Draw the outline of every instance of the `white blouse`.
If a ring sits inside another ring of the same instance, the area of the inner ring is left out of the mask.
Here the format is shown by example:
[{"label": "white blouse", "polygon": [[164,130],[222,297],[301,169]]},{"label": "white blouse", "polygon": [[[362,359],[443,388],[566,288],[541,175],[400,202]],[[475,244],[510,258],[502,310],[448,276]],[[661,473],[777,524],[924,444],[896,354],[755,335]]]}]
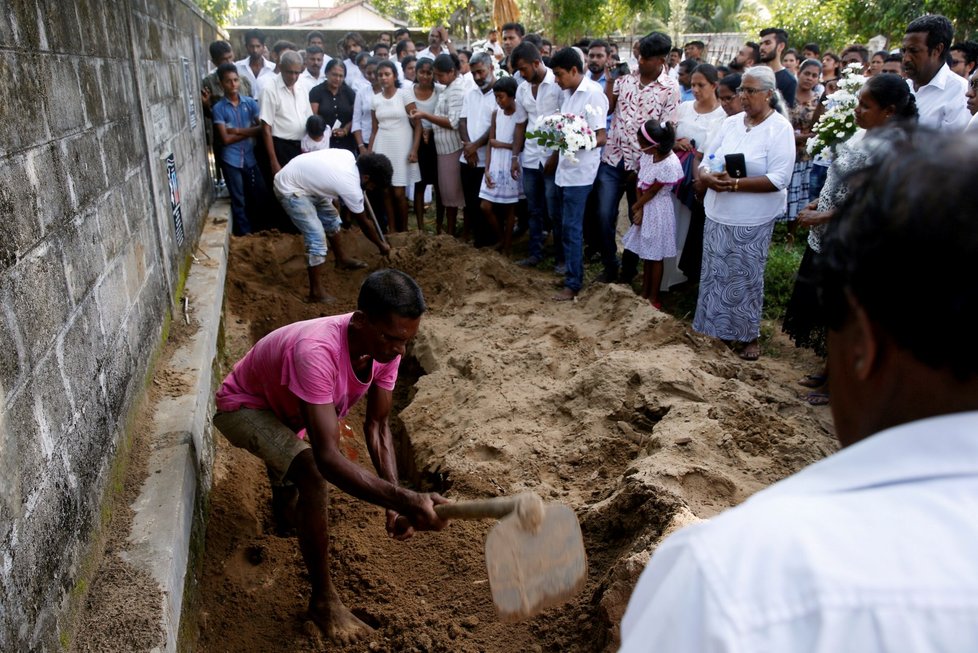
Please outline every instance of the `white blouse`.
[{"label": "white blouse", "polygon": [[719,193],[711,189],[707,191],[704,203],[706,216],[715,222],[732,226],[756,226],[766,224],[783,213],[786,205],[787,193],[786,189],[792,176],[795,159],[795,143],[793,126],[781,113],[774,112],[760,124],[748,129],[745,124],[745,114],[741,113],[724,119],[704,153],[704,163],[700,166],[705,169],[711,153],[722,162],[727,154],[741,153],[745,156],[747,177],[767,176],[777,190],[772,192],[727,192]]},{"label": "white blouse", "polygon": [[698,151],[704,151],[713,135],[726,117],[726,113],[721,106],[708,113],[696,113],[695,108],[695,101],[686,101],[678,106],[676,139],[684,138],[694,141]]}]

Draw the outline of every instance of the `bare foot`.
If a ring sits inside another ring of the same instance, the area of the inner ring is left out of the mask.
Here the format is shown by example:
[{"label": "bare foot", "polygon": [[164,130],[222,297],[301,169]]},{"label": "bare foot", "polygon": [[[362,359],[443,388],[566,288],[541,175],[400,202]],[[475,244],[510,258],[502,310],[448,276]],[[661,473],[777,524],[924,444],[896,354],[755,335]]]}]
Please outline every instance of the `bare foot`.
[{"label": "bare foot", "polygon": [[310,294],[307,298],[308,303],[323,303],[327,304],[335,302],[336,298],[328,294],[324,293],[325,294]]},{"label": "bare foot", "polygon": [[337,596],[328,600],[328,606],[324,609],[318,608],[310,604],[308,615],[318,628],[326,634],[329,639],[339,644],[350,644],[361,640],[369,636],[374,630],[350,612]]},{"label": "bare foot", "polygon": [[577,294],[576,292],[569,288],[565,287],[561,292],[553,296],[551,300],[561,302],[574,300]]}]

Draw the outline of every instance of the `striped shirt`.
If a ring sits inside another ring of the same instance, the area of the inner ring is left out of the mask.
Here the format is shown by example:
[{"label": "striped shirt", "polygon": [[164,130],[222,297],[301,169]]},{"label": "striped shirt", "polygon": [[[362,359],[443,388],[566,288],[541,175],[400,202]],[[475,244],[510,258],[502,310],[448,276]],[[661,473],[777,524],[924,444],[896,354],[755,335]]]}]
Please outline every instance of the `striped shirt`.
[{"label": "striped shirt", "polygon": [[436,124],[432,124],[436,150],[437,154],[449,154],[459,151],[462,147],[462,142],[457,130],[458,124],[462,111],[466,89],[465,81],[461,76],[457,76],[455,80],[444,89],[440,94],[433,113],[438,116],[447,117],[451,124],[451,128],[445,128]]}]

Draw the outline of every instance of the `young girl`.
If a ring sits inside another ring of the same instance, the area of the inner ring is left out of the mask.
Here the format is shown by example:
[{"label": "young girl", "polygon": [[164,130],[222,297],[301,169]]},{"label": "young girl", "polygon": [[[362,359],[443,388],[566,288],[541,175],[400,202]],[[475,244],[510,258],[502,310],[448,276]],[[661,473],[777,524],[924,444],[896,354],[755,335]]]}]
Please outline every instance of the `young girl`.
[{"label": "young girl", "polygon": [[[522,190],[520,155],[523,147],[528,116],[525,110],[514,101],[518,83],[511,77],[504,77],[495,82],[493,89],[497,105],[492,114],[486,160],[485,173],[480,190],[481,208],[484,217],[499,239],[498,250],[509,254],[515,218],[515,208]],[[505,223],[501,231],[495,213],[495,206],[501,207],[505,217]]]},{"label": "young girl", "polygon": [[325,149],[329,149],[331,132],[324,119],[319,115],[314,115],[307,118],[306,129],[306,134],[300,142],[300,146],[302,153],[312,152]]},{"label": "young girl", "polygon": [[663,259],[676,256],[676,220],[672,201],[668,189],[683,179],[683,170],[677,155],[672,151],[675,141],[675,129],[669,122],[664,125],[650,119],[639,128],[638,139],[642,152],[639,164],[638,183],[639,198],[631,208],[632,225],[622,240],[624,248],[633,252],[644,261],[642,297],[646,298],[655,309],[660,309],[659,290],[663,273]]}]

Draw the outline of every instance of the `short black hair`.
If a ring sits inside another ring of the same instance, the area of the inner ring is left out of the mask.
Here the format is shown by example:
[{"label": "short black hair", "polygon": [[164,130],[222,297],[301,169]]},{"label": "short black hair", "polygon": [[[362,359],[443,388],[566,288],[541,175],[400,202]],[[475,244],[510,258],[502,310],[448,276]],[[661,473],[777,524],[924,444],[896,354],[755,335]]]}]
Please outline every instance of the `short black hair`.
[{"label": "short black hair", "polygon": [[700,64],[696,59],[684,59],[679,63],[679,67],[680,71],[691,75],[696,67]]},{"label": "short black hair", "polygon": [[718,84],[721,86],[725,86],[735,93],[737,92],[742,80],[742,75],[738,73],[734,72],[729,74],[728,74],[718,80]]},{"label": "short black hair", "polygon": [[525,28],[521,23],[517,22],[509,22],[502,25],[500,29],[500,33],[507,31],[514,31],[518,33],[521,38],[526,34]]},{"label": "short black hair", "polygon": [[893,53],[895,54],[889,54],[885,57],[884,63],[893,62],[898,62],[902,64],[902,56],[899,54]]},{"label": "short black hair", "polygon": [[306,126],[306,131],[309,136],[317,138],[323,135],[327,126],[324,118],[319,115],[312,115],[307,119]]},{"label": "short black hair", "polygon": [[[817,279],[828,329],[838,331],[849,318],[848,293],[863,308],[874,325],[917,360],[934,369],[949,370],[959,380],[973,379],[978,373],[978,343],[973,332],[978,316],[978,230],[974,229],[973,207],[978,205],[978,187],[973,178],[978,161],[978,137],[971,133],[945,134],[931,130],[884,129],[869,136],[882,150],[869,167],[847,178],[848,194],[823,235]],[[908,310],[907,297],[927,297],[927,310]]]},{"label": "short black hair", "polygon": [[521,61],[532,64],[537,61],[541,61],[541,56],[539,50],[532,42],[524,41],[514,48],[510,56],[510,63],[514,68],[518,66]]},{"label": "short black hair", "polygon": [[533,33],[529,33],[524,36],[523,39],[524,42],[528,42],[538,47],[542,44],[542,38],[539,34]]},{"label": "short black hair", "polygon": [[905,121],[915,122],[919,116],[915,97],[904,80],[898,76],[892,75],[874,75],[868,79],[863,88],[877,103],[883,109],[892,106],[895,111],[893,119]]},{"label": "short black hair", "polygon": [[575,69],[583,73],[583,63],[581,58],[577,51],[570,47],[566,47],[557,51],[551,58],[551,68],[560,68],[569,71]]},{"label": "short black hair", "polygon": [[461,63],[457,55],[449,53],[442,53],[435,58],[433,64],[433,70],[440,72],[445,72],[458,71]]},{"label": "short black hair", "polygon": [[787,44],[788,40],[788,34],[784,29],[775,27],[771,27],[760,30],[759,35],[762,38],[769,35],[774,35],[777,43],[782,44]]},{"label": "short black hair", "polygon": [[410,43],[410,40],[401,40],[396,43],[395,48],[395,55],[398,56],[408,47],[408,43]]},{"label": "short black hair", "polygon": [[393,168],[391,162],[385,155],[378,153],[369,153],[367,154],[362,154],[357,158],[356,163],[357,167],[361,174],[369,177],[377,190],[384,190],[390,186],[393,174]]},{"label": "short black hair", "polygon": [[814,43],[807,43],[802,47],[802,51],[807,50],[813,52],[817,55],[821,52],[819,44],[812,42]]},{"label": "short black hair", "polygon": [[237,67],[232,63],[222,63],[216,70],[216,74],[219,82],[223,82],[226,75],[232,72],[238,73]]},{"label": "short black hair", "polygon": [[694,40],[686,43],[683,47],[691,46],[699,48],[701,50],[705,50],[706,46],[704,42],[699,40]]},{"label": "short black hair", "polygon": [[265,34],[259,29],[250,29],[245,32],[244,36],[244,40],[245,46],[251,39],[256,39],[263,45],[265,44],[266,38]]},{"label": "short black hair", "polygon": [[209,48],[209,54],[212,61],[216,61],[225,54],[232,51],[232,46],[227,41],[221,40],[217,40],[210,43]]},{"label": "short black hair", "polygon": [[382,48],[388,51],[389,54],[391,47],[387,44],[382,42],[378,42],[371,46],[371,51],[375,52],[378,48]]},{"label": "short black hair", "polygon": [[493,93],[500,92],[504,93],[512,97],[515,97],[518,86],[517,80],[511,76],[505,76],[498,79],[493,85],[492,89]]},{"label": "short black hair", "polygon": [[307,54],[325,54],[325,51],[319,46],[312,45],[306,47],[305,52]]},{"label": "short black hair", "polygon": [[275,42],[273,46],[273,52],[277,55],[286,50],[298,51],[298,47],[290,41],[282,39]]},{"label": "short black hair", "polygon": [[[393,62],[388,59],[386,60],[382,60],[378,63],[377,68],[378,74],[381,68],[389,68],[393,73],[395,82],[395,87],[399,88],[401,84],[400,76],[399,76],[397,68]],[[407,64],[406,58],[404,64]]]},{"label": "short black hair", "polygon": [[943,15],[935,14],[927,14],[914,19],[907,27],[905,33],[927,33],[926,44],[929,50],[935,50],[939,44],[944,47],[942,51],[945,55],[950,47],[954,34],[954,29],[950,20]]},{"label": "short black hair", "polygon": [[318,31],[310,31],[306,36],[306,40],[307,46],[314,38],[318,38],[321,42],[325,43],[325,39],[322,33]]},{"label": "short black hair", "polygon": [[369,274],[361,284],[356,308],[372,320],[384,319],[392,315],[413,319],[421,317],[427,309],[421,288],[414,279],[402,271],[394,269],[382,269]]},{"label": "short black hair", "polygon": [[867,47],[860,44],[853,44],[848,46],[842,51],[841,56],[843,57],[847,54],[854,53],[858,54],[864,65],[869,63],[870,57],[869,51]]},{"label": "short black hair", "polygon": [[683,54],[683,50],[681,48],[677,47],[671,47],[670,52],[671,53],[676,53],[681,55]]},{"label": "short black hair", "polygon": [[671,38],[667,35],[661,32],[651,32],[640,40],[639,45],[639,53],[641,57],[648,58],[660,56],[665,57],[670,53],[672,46]]},{"label": "short black hair", "polygon": [[953,45],[949,48],[949,51],[959,51],[963,53],[967,64],[974,64],[978,63],[978,43],[969,40],[969,41],[960,42]]},{"label": "short black hair", "polygon": [[755,65],[760,63],[760,47],[758,43],[750,41],[745,43],[745,47],[751,48],[752,54],[752,59]]},{"label": "short black hair", "polygon": [[395,30],[394,35],[395,40],[398,36],[402,35],[408,35],[410,38],[410,31],[406,28],[402,27]]},{"label": "short black hair", "polygon": [[890,56],[890,55],[889,51],[885,50],[880,50],[873,53],[873,54],[871,58],[875,57],[879,57],[885,61],[888,56]]},{"label": "short black hair", "polygon": [[589,42],[586,52],[588,52],[593,48],[599,47],[604,49],[606,55],[610,54],[610,44],[606,41],[602,39],[594,39]]}]

